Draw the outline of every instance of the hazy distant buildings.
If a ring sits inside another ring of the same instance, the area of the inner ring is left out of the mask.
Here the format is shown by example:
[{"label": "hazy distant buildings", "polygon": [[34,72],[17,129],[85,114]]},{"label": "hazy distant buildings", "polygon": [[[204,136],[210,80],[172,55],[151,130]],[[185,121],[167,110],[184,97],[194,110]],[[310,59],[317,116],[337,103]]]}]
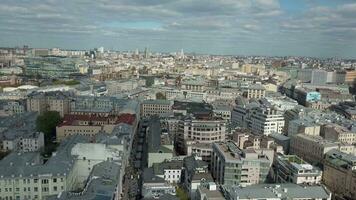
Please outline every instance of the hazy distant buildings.
[{"label": "hazy distant buildings", "polygon": [[67,78],[72,74],[79,73],[79,70],[80,66],[84,66],[87,64],[81,60],[75,58],[53,57],[36,57],[34,58],[25,58],[25,75],[30,76],[50,78]]}]

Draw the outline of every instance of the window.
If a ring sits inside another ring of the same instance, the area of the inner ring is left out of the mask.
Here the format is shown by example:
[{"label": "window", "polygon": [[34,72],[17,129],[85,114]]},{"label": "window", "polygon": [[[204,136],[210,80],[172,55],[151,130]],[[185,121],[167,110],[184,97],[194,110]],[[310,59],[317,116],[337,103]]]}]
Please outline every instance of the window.
[{"label": "window", "polygon": [[57,178],[53,178],[53,183],[56,183],[57,182]]}]

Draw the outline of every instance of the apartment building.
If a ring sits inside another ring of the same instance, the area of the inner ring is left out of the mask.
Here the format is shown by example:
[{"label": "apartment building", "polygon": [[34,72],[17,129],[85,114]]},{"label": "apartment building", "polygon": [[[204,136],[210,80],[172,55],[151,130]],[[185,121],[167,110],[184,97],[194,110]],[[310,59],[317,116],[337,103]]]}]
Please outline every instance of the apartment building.
[{"label": "apartment building", "polygon": [[75,142],[83,141],[84,140],[77,138],[62,144],[59,148],[56,154],[52,157],[44,165],[39,152],[17,153],[12,153],[0,161],[0,168],[2,169],[0,173],[0,197],[3,199],[33,199],[37,200],[45,199],[45,196],[56,195],[64,191],[76,189],[77,182],[76,181],[76,173],[74,159],[70,154],[67,149],[71,149],[74,145]]},{"label": "apartment building", "polygon": [[190,199],[195,199],[197,195],[197,191],[200,186],[214,182],[213,178],[210,172],[209,171],[209,163],[203,161],[201,157],[197,156],[188,156],[183,159],[184,174],[182,182],[183,181],[185,188],[184,188],[189,195]]},{"label": "apartment building", "polygon": [[101,96],[97,97],[91,96],[76,96],[71,103],[70,108],[71,108],[70,113],[70,114],[81,115],[90,115],[103,116],[116,115],[120,114],[123,109],[128,109],[126,108],[134,109],[129,113],[134,112],[140,113],[138,109],[137,111],[135,107],[136,106],[134,101],[125,99],[121,99],[116,97]]},{"label": "apartment building", "polygon": [[[123,144],[111,141],[111,144],[103,143],[91,143],[88,137],[78,135],[64,140],[50,158],[45,163],[42,159],[40,152],[11,153],[0,161],[0,192],[1,199],[28,199],[41,200],[54,195],[56,196],[65,192],[81,190],[92,181],[90,178],[90,174],[98,163],[109,160],[121,166],[118,172],[122,175],[116,178],[121,183],[124,172],[122,165],[122,159],[126,149],[120,148]],[[121,191],[121,187],[116,190],[119,194]]]},{"label": "apartment building", "polygon": [[26,110],[26,101],[24,100],[20,100],[16,101],[8,101],[3,107],[4,112],[8,115],[21,114],[25,112]]},{"label": "apartment building", "polygon": [[290,155],[278,154],[275,158],[273,164],[273,171],[272,175],[274,180],[278,183],[285,183],[306,184],[311,185],[320,184],[322,177],[322,171],[316,167],[306,162],[297,156],[295,155]]},{"label": "apartment building", "polygon": [[[273,161],[273,156],[269,157],[263,152],[269,150],[260,151],[252,149],[240,150],[234,142],[230,141],[223,143],[213,143],[213,152],[211,162],[211,169],[213,177],[217,183],[227,185],[240,185],[245,186],[262,183],[266,181],[269,171]],[[272,152],[274,151],[270,150]]]},{"label": "apartment building", "polygon": [[141,103],[141,116],[146,117],[152,116],[155,115],[161,116],[169,114],[172,112],[172,108],[173,102],[168,100],[146,100]]},{"label": "apartment building", "polygon": [[168,161],[168,160],[161,163],[154,163],[152,167],[153,169],[153,173],[157,176],[162,178],[167,182],[171,183],[172,184],[178,184],[180,183],[182,178],[183,164],[182,160],[172,160]]},{"label": "apartment building", "polygon": [[77,191],[76,192],[70,191],[62,192],[58,195],[53,195],[46,198],[46,200],[70,200],[87,199],[91,199],[96,198],[100,195],[100,198],[109,199],[113,199],[115,200],[120,199],[121,186],[120,177],[120,170],[121,166],[115,162],[109,161],[105,161],[98,164],[94,165],[93,169],[90,174],[88,178],[89,181],[86,184],[83,190]]},{"label": "apartment building", "polygon": [[232,135],[232,139],[240,149],[249,149],[247,148],[254,149],[260,149],[264,148],[269,149],[274,145],[274,141],[273,139],[263,135],[258,134],[254,134],[254,133],[247,129],[235,129],[234,133]]},{"label": "apartment building", "polygon": [[68,93],[60,92],[56,91],[54,92],[34,92],[28,95],[27,102],[27,111],[32,111],[37,112],[40,114],[42,114],[47,111],[57,111],[60,115],[62,118],[65,114],[69,114],[70,110],[70,94]]},{"label": "apartment building", "polygon": [[[163,198],[164,196],[169,195],[169,197],[171,197],[170,195],[175,196],[176,194],[176,190],[175,186],[167,182],[165,179],[155,175],[153,171],[153,168],[145,168],[143,172],[142,179],[142,185],[141,194],[144,198],[151,199],[149,198],[158,199],[161,197]],[[167,198],[169,199],[173,199],[174,198]]]},{"label": "apartment building", "polygon": [[336,197],[347,199],[352,199],[356,197],[356,158],[355,156],[344,153],[337,150],[332,150],[327,152],[325,156],[324,162],[323,183],[334,193]]},{"label": "apartment building", "polygon": [[69,136],[76,135],[82,135],[91,137],[93,139],[98,133],[102,132],[111,133],[115,127],[117,125],[121,123],[126,123],[132,125],[136,122],[136,116],[131,114],[122,114],[120,115],[99,117],[94,115],[65,115],[62,123],[56,127],[56,140],[61,141]]}]

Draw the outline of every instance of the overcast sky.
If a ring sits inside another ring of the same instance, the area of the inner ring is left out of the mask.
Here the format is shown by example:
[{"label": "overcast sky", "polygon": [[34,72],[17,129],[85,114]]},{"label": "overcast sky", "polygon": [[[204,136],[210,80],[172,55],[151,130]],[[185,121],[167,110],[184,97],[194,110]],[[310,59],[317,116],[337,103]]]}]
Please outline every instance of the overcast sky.
[{"label": "overcast sky", "polygon": [[108,49],[127,50],[144,49],[147,45],[152,51],[171,52],[178,51],[183,48],[185,52],[239,55],[299,55],[323,57],[356,57],[356,0],[350,0],[0,0],[0,46],[21,46],[25,44],[35,47],[57,47],[71,49],[88,49],[102,46]]}]

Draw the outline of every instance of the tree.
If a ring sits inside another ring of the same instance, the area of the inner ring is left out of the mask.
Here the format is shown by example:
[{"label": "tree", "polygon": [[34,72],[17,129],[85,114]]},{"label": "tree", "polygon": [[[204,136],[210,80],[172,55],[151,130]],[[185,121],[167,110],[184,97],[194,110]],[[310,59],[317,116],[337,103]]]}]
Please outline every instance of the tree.
[{"label": "tree", "polygon": [[48,111],[38,116],[36,122],[36,126],[37,130],[44,133],[46,143],[51,142],[52,138],[56,137],[55,136],[56,126],[60,124],[61,122],[61,118],[59,112],[53,111]]},{"label": "tree", "polygon": [[166,98],[166,97],[163,93],[159,92],[157,93],[156,94],[156,99],[161,99],[165,100]]},{"label": "tree", "polygon": [[176,191],[176,196],[181,200],[188,200],[189,198],[188,194],[184,191],[185,190],[180,187],[178,187]]}]

